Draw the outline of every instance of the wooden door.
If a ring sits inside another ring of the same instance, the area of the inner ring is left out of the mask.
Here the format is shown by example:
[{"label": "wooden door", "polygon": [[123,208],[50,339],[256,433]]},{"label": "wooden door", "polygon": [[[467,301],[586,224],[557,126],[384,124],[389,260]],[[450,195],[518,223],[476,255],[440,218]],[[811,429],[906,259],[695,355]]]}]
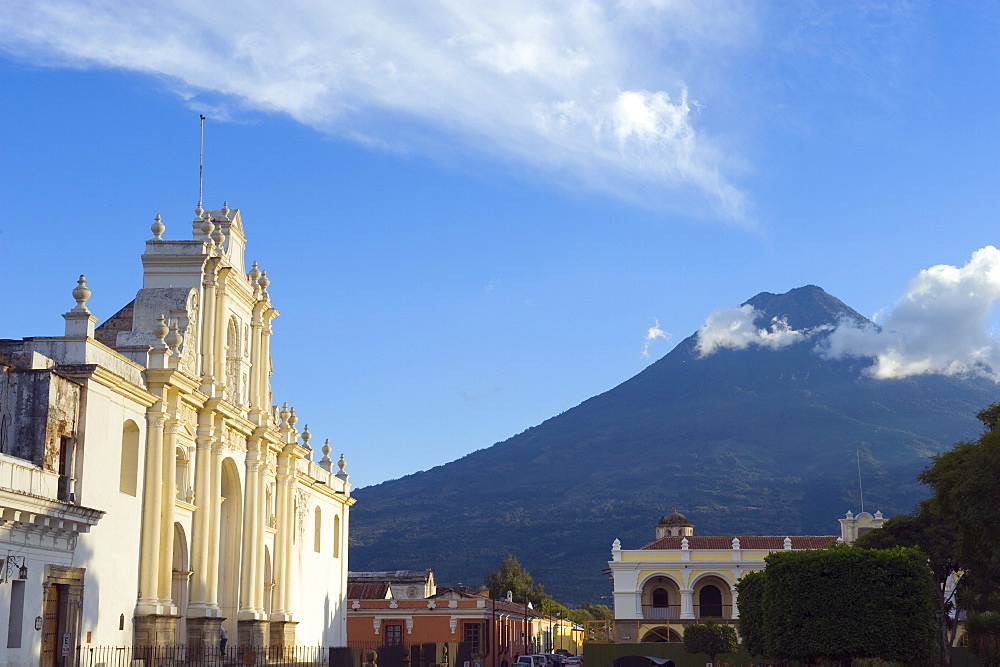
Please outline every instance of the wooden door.
[{"label": "wooden door", "polygon": [[57,585],[52,584],[45,587],[44,593],[41,662],[41,667],[56,667],[59,663],[60,654],[59,627],[60,591]]}]

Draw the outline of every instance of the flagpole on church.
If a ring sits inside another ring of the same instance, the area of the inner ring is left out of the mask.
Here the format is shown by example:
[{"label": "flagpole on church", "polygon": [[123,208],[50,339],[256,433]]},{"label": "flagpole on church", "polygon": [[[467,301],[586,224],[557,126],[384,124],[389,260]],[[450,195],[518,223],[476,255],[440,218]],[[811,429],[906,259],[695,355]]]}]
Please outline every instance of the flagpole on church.
[{"label": "flagpole on church", "polygon": [[202,208],[203,196],[203,173],[204,151],[204,132],[205,116],[200,113],[200,136],[199,159],[199,187],[198,208]]}]

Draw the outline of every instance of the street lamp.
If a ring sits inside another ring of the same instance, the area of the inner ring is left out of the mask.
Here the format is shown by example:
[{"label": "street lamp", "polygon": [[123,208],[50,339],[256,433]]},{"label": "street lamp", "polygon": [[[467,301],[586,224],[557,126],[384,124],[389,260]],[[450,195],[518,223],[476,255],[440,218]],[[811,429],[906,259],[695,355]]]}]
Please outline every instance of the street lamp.
[{"label": "street lamp", "polygon": [[12,556],[9,551],[0,572],[0,583],[6,583],[12,580],[14,572],[16,571],[18,580],[27,580],[27,575],[26,556]]}]

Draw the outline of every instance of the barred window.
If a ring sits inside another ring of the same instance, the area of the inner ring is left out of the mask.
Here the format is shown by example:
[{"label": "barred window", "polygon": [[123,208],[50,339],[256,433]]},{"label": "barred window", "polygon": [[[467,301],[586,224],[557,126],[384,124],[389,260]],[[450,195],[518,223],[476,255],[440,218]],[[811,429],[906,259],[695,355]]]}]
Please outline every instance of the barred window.
[{"label": "barred window", "polygon": [[402,625],[396,624],[385,625],[385,645],[390,646],[402,645]]}]

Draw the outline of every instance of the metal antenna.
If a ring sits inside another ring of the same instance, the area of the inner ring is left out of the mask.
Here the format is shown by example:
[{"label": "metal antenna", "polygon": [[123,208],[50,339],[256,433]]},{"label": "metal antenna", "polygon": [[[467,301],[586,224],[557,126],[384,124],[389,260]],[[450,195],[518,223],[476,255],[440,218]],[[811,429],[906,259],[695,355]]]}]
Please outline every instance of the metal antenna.
[{"label": "metal antenna", "polygon": [[857,462],[858,468],[859,490],[860,494],[861,506],[861,512],[864,512],[864,505],[863,492],[861,472],[860,459],[859,451],[857,449],[856,452]]},{"label": "metal antenna", "polygon": [[205,116],[200,114],[200,140],[199,163],[199,191],[198,208],[202,208],[203,196],[203,174],[204,152],[204,132]]}]

